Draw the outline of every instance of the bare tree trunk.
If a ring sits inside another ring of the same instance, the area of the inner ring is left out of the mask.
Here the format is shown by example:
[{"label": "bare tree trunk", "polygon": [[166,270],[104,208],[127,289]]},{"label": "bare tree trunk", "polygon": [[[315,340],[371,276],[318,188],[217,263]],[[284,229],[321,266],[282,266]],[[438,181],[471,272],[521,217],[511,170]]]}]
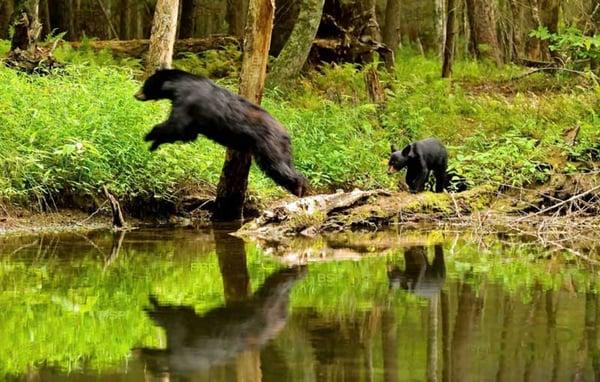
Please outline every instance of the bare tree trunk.
[{"label": "bare tree trunk", "polygon": [[143,13],[142,4],[135,0],[131,5],[129,27],[130,39],[140,39],[144,38],[143,33]]},{"label": "bare tree trunk", "polygon": [[[540,18],[543,26],[544,24],[550,33],[558,33],[559,16],[560,10],[560,6],[561,0],[539,0],[540,6]],[[542,45],[543,52],[548,55],[548,58],[558,59],[556,52],[550,51],[549,46],[547,42],[543,42]]]},{"label": "bare tree trunk", "polygon": [[[244,52],[241,71],[240,94],[252,102],[260,104],[263,95],[274,16],[274,0],[250,0],[249,4],[244,45]],[[217,190],[213,220],[222,221],[230,221],[242,218],[244,204],[248,181],[248,177],[251,161],[251,154],[247,152],[240,152],[229,149],[227,154]]]},{"label": "bare tree trunk", "polygon": [[447,4],[446,37],[444,45],[443,60],[442,74],[442,78],[448,78],[452,76],[452,68],[454,59],[455,43],[455,37],[456,29],[455,25],[456,19],[456,9],[455,0],[447,0]]},{"label": "bare tree trunk", "polygon": [[385,21],[383,33],[383,42],[392,52],[384,54],[384,58],[387,69],[393,69],[395,65],[395,55],[400,45],[400,37],[401,7],[400,0],[388,0],[387,3],[385,13]]},{"label": "bare tree trunk", "polygon": [[155,11],[148,55],[146,62],[145,75],[150,76],[155,70],[159,69],[170,68],[172,65],[172,61],[177,28],[177,21],[179,5],[179,0],[158,0]]},{"label": "bare tree trunk", "polygon": [[40,0],[39,15],[39,20],[42,25],[42,29],[41,36],[44,37],[48,35],[52,32],[50,21],[49,0]]},{"label": "bare tree trunk", "polygon": [[[590,29],[588,33],[589,35],[600,34],[600,2],[592,1],[590,5],[590,9],[591,25]],[[590,66],[591,70],[597,72],[595,73],[600,74],[600,59],[596,58],[591,60]]]},{"label": "bare tree trunk", "polygon": [[65,39],[71,41],[75,40],[75,34],[73,20],[73,0],[53,0],[49,1],[51,21],[51,25],[60,32],[66,32]]},{"label": "bare tree trunk", "polygon": [[196,19],[198,3],[198,0],[182,0],[182,6],[179,36],[180,39],[186,38],[190,38],[194,37],[196,25]]},{"label": "bare tree trunk", "polygon": [[[541,59],[541,40],[536,38],[528,39],[527,48],[527,56],[532,59]],[[542,22],[540,17],[539,6],[539,0],[529,0],[529,6],[531,14],[531,17],[534,23],[534,30],[542,26]]]},{"label": "bare tree trunk", "polygon": [[521,15],[521,7],[517,0],[509,0],[509,4],[511,12],[512,26],[512,46],[511,48],[513,61],[518,61],[518,60],[522,53],[522,42]]},{"label": "bare tree trunk", "polygon": [[9,39],[9,33],[11,17],[14,12],[14,4],[13,0],[5,0],[0,3],[0,39]]},{"label": "bare tree trunk", "polygon": [[445,38],[446,28],[446,20],[447,12],[445,12],[445,0],[435,0],[435,20],[436,40],[438,51],[440,57],[443,55],[446,37]]},{"label": "bare tree trunk", "polygon": [[227,13],[226,17],[228,25],[228,34],[238,37],[243,37],[248,14],[248,0],[227,0]]},{"label": "bare tree trunk", "polygon": [[472,55],[476,57],[480,57],[480,55],[476,38],[475,23],[476,25],[475,14],[475,0],[465,0],[465,13],[467,17],[468,25],[468,38],[467,40],[468,50]]},{"label": "bare tree trunk", "polygon": [[497,65],[501,66],[503,62],[496,28],[496,24],[494,8],[494,3],[489,0],[467,0],[467,10],[469,13],[469,21],[471,25],[471,32],[474,51],[479,58],[487,57],[492,58]]},{"label": "bare tree trunk", "polygon": [[131,5],[132,5],[130,0],[119,0],[119,35],[122,40],[127,40],[131,39],[130,27],[131,11]]},{"label": "bare tree trunk", "polygon": [[27,51],[33,51],[41,32],[42,27],[39,21],[39,0],[18,0],[15,5],[14,18],[13,22],[14,32],[11,41],[11,46],[10,51],[13,52],[16,50]]},{"label": "bare tree trunk", "polygon": [[274,63],[270,74],[269,83],[276,84],[297,77],[305,63],[307,59],[318,28],[320,24],[324,4],[324,0],[303,0],[298,18],[291,34],[286,44]]}]

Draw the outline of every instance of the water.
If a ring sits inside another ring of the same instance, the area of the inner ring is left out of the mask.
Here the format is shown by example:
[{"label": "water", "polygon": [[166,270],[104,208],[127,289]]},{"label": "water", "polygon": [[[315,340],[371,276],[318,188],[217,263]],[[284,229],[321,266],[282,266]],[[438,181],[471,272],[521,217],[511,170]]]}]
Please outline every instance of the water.
[{"label": "water", "polygon": [[66,380],[149,381],[586,381],[600,380],[599,316],[599,284],[594,270],[573,258],[548,255],[548,251],[530,243],[508,242],[500,237],[468,238],[436,232],[424,234],[356,234],[302,242],[285,251],[297,253],[307,249],[352,260],[315,262],[305,266],[284,265],[252,244],[246,244],[218,230],[139,230],[124,235],[101,232],[79,235],[54,235],[0,239],[0,379],[52,381]]}]

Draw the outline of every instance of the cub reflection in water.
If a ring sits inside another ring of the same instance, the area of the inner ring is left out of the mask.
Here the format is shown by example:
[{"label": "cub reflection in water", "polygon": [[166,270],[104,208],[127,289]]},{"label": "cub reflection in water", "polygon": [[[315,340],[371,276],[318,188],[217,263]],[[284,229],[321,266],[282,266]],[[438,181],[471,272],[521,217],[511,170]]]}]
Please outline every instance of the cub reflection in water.
[{"label": "cub reflection in water", "polygon": [[152,307],[147,310],[147,314],[160,326],[165,329],[167,340],[167,349],[141,349],[141,355],[149,364],[150,368],[159,371],[184,372],[202,371],[234,360],[237,355],[247,350],[258,349],[265,345],[284,328],[288,314],[289,295],[293,286],[306,272],[306,267],[293,267],[280,270],[271,275],[255,293],[246,300],[232,303],[212,310],[202,315],[197,314],[192,307],[186,306],[161,305],[154,296],[150,297]]},{"label": "cub reflection in water", "polygon": [[445,268],[443,247],[440,245],[435,245],[435,254],[432,262],[430,265],[427,255],[427,248],[423,246],[415,246],[406,248],[404,253],[405,263],[405,268],[403,272],[397,265],[388,266],[388,277],[390,284],[390,288],[395,289],[401,288],[422,297],[429,298],[437,297],[444,286],[446,269]]}]

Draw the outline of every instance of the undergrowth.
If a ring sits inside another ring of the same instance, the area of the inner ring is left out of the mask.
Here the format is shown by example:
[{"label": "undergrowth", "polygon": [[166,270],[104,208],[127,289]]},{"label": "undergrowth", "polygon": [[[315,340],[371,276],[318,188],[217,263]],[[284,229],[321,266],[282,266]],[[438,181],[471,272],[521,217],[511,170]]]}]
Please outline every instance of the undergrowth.
[{"label": "undergrowth", "polygon": [[[395,76],[381,73],[388,101],[381,107],[368,103],[363,74],[355,65],[327,66],[309,73],[289,87],[267,89],[262,105],[288,128],[292,136],[296,166],[309,178],[315,191],[328,191],[336,189],[396,187],[397,180],[384,174],[390,143],[404,144],[433,135],[446,143],[450,150],[450,166],[467,178],[472,185],[493,183],[527,187],[542,183],[554,172],[589,170],[598,156],[600,90],[567,77],[548,77],[540,74],[513,81],[524,70],[511,65],[499,70],[485,62],[463,61],[456,64],[454,81],[440,80],[438,59],[425,57],[406,50],[399,52]],[[25,203],[35,200],[46,206],[74,195],[97,195],[104,184],[120,198],[170,199],[182,185],[203,182],[216,183],[224,156],[223,148],[205,139],[189,144],[168,145],[151,154],[142,138],[152,125],[165,118],[169,107],[167,102],[139,103],[132,96],[140,85],[137,79],[141,67],[138,60],[117,60],[107,53],[93,53],[90,49],[74,50],[64,45],[55,53],[62,61],[70,63],[63,71],[46,77],[26,76],[0,66],[0,76],[4,89],[0,96],[0,199]],[[205,75],[223,77],[218,82],[235,90],[239,54],[231,51],[221,56],[212,52],[199,57],[188,55],[176,61],[176,66]],[[282,196],[283,192],[253,167],[250,184],[251,191],[260,197]],[[566,144],[562,133],[577,126],[581,129],[576,146]],[[7,51],[4,41],[0,46],[0,53]]]}]

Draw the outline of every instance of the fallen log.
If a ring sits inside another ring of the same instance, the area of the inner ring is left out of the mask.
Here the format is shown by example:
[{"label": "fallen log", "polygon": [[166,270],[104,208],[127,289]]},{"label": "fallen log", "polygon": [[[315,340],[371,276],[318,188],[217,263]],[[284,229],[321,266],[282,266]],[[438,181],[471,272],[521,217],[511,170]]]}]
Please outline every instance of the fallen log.
[{"label": "fallen log", "polygon": [[[149,40],[145,39],[137,40],[94,40],[83,42],[71,42],[70,44],[74,49],[90,48],[95,51],[110,50],[115,56],[141,58],[145,55],[149,47]],[[176,41],[174,49],[175,55],[183,53],[191,53],[198,54],[208,50],[222,50],[229,46],[241,47],[240,39],[236,37],[227,35],[214,35],[204,38],[199,38],[181,39]]]},{"label": "fallen log", "polygon": [[488,208],[496,196],[497,191],[492,187],[481,187],[456,194],[443,194],[423,193],[415,195],[403,192],[394,193],[384,190],[367,191],[355,190],[351,192],[307,197],[264,211],[260,217],[243,226],[235,235],[244,238],[262,240],[273,243],[283,243],[293,236],[313,237],[321,233],[356,229],[367,230],[375,230],[391,224],[415,221],[437,221],[470,215],[475,210]]}]

